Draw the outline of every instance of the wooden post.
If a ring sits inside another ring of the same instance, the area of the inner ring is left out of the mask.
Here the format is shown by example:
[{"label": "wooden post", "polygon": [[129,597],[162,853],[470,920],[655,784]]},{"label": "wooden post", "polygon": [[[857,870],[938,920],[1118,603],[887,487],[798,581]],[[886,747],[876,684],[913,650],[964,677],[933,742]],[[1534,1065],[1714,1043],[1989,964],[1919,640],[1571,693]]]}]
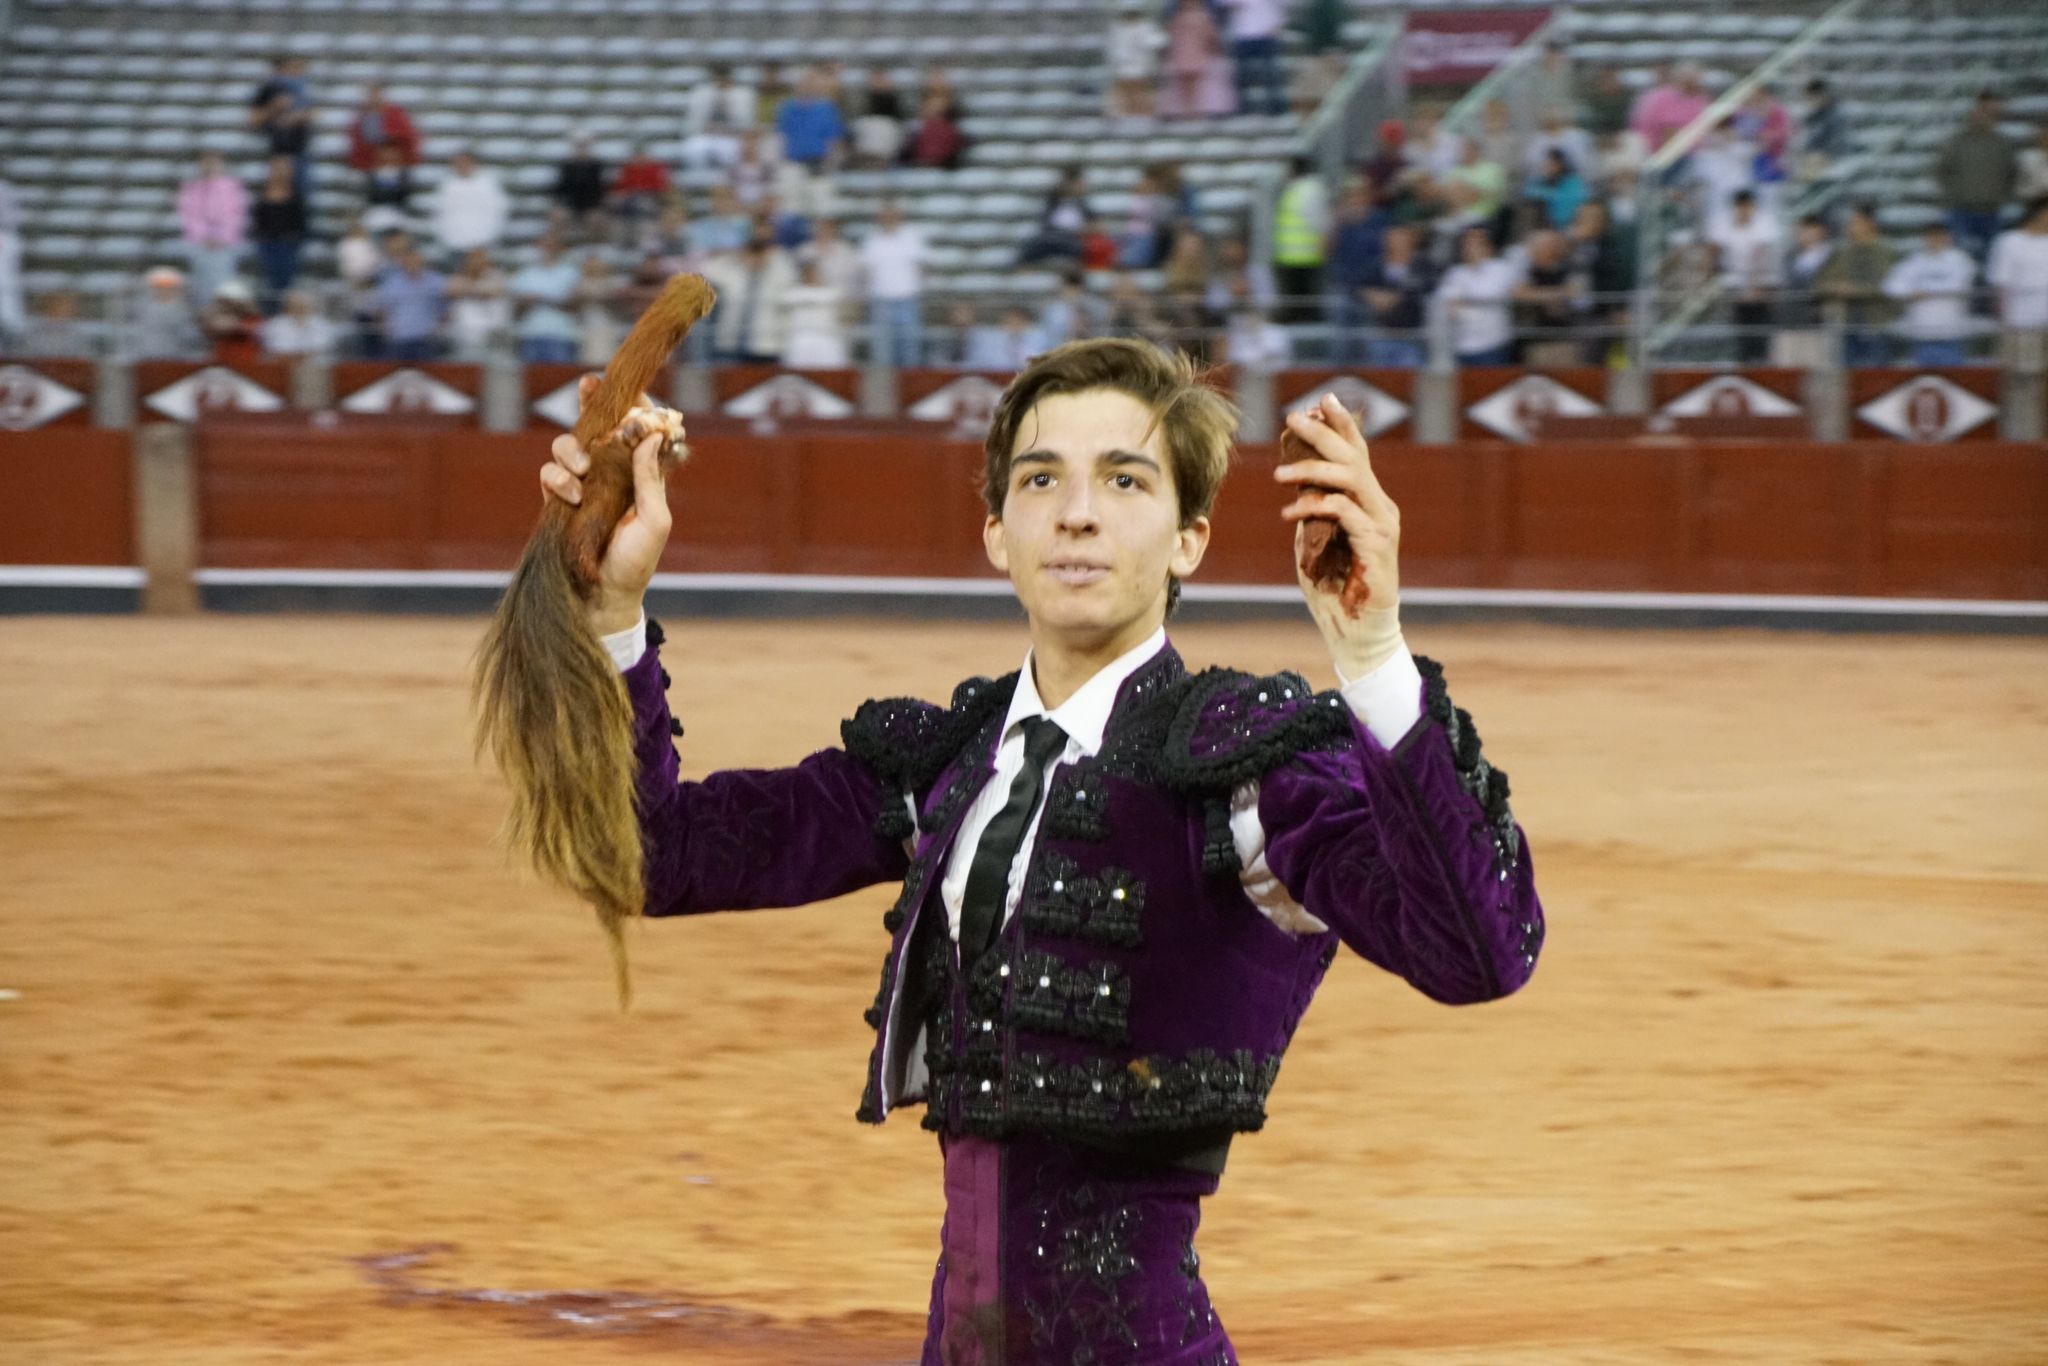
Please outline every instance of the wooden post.
[{"label": "wooden post", "polygon": [[143,611],[154,614],[195,613],[199,607],[197,587],[198,501],[192,430],[184,424],[152,421],[135,428],[133,485],[138,558],[147,578],[141,595]]}]

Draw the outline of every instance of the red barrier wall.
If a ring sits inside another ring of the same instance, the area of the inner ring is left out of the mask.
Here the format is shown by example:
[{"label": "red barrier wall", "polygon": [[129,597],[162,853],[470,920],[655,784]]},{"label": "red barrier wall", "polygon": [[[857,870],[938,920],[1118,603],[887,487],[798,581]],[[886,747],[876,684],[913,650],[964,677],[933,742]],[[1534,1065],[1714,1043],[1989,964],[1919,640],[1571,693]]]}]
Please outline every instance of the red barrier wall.
[{"label": "red barrier wall", "polygon": [[[2036,598],[2048,596],[2048,452],[2007,442],[1941,448],[1888,440],[1827,445],[1668,444],[1649,450],[1618,443],[1377,447],[1374,464],[1404,512],[1404,573],[1410,582],[1446,586]],[[535,473],[546,446],[534,437],[373,425],[329,430],[239,417],[201,427],[202,564],[256,567],[508,568],[540,505]],[[675,481],[676,532],[663,566],[671,570],[957,577],[989,573],[980,549],[979,450],[971,444],[898,431],[838,432],[812,425],[767,436],[692,433],[692,463]],[[1248,447],[1222,491],[1204,582],[1288,583],[1292,577],[1272,447]]]},{"label": "red barrier wall", "polygon": [[136,563],[130,432],[80,425],[53,424],[33,431],[0,433],[0,468],[5,468],[6,488],[0,499],[0,564],[125,566]]}]

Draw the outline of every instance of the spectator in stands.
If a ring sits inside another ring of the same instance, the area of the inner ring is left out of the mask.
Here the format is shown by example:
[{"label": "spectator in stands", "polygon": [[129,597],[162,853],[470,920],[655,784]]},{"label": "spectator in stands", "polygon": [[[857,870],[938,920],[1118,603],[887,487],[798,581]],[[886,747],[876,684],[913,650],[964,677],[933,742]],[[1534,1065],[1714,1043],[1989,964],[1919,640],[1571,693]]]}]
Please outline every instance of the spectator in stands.
[{"label": "spectator in stands", "polygon": [[291,159],[296,180],[302,192],[308,190],[306,170],[312,125],[313,101],[306,77],[304,59],[284,54],[273,59],[271,75],[253,92],[248,109],[248,123],[263,139],[267,156],[285,156]]},{"label": "spectator in stands", "polygon": [[1526,239],[1521,278],[1514,291],[1514,319],[1521,342],[1521,361],[1535,367],[1561,367],[1577,363],[1583,350],[1575,331],[1586,303],[1586,283],[1574,268],[1563,233],[1541,228]]},{"label": "spectator in stands", "polygon": [[1155,172],[1149,168],[1141,170],[1130,197],[1130,207],[1121,229],[1117,234],[1117,266],[1127,269],[1150,270],[1164,258],[1177,214],[1177,207],[1173,199],[1164,193]]},{"label": "spectator in stands", "polygon": [[365,220],[371,232],[412,231],[411,200],[414,190],[410,167],[400,149],[388,145],[378,150],[375,163],[365,180]]},{"label": "spectator in stands", "polygon": [[[1738,193],[1756,194],[1756,152],[1742,137],[1732,116],[1714,125],[1686,163],[1686,176],[1693,184],[1701,222],[1709,238],[1726,223]],[[1767,208],[1760,210],[1763,217],[1776,218]]]},{"label": "spectator in stands", "polygon": [[1228,364],[1254,372],[1266,372],[1286,368],[1294,361],[1293,341],[1287,329],[1278,325],[1259,310],[1249,297],[1249,293],[1240,282],[1222,341],[1223,358]]},{"label": "spectator in stands", "polygon": [[1745,188],[1734,195],[1727,218],[1709,229],[1709,242],[1716,253],[1724,285],[1730,297],[1737,359],[1744,364],[1761,363],[1769,354],[1769,330],[1774,314],[1775,294],[1783,284],[1784,246],[1776,220],[1759,212],[1754,192]]},{"label": "spectator in stands", "polygon": [[1910,342],[1910,363],[1916,366],[1955,366],[1965,364],[1967,343],[1977,326],[1969,311],[1978,273],[1976,261],[1955,245],[1946,223],[1935,219],[1924,228],[1920,248],[1904,257],[1887,274],[1881,287],[1886,296],[1903,304],[1905,310],[1896,330]]},{"label": "spectator in stands", "polygon": [[1627,130],[1634,95],[1617,69],[1604,67],[1594,72],[1580,92],[1577,103],[1582,111],[1582,125],[1590,135],[1603,142]]},{"label": "spectator in stands", "polygon": [[1407,142],[1409,164],[1418,167],[1428,182],[1440,181],[1454,170],[1465,156],[1466,140],[1442,124],[1441,110],[1432,107],[1420,110],[1412,117]]},{"label": "spectator in stands", "polygon": [[1538,213],[1538,226],[1558,230],[1567,228],[1590,195],[1587,185],[1565,152],[1553,146],[1545,154],[1541,173],[1530,180],[1524,190],[1525,197],[1533,203]]},{"label": "spectator in stands", "polygon": [[917,121],[908,138],[906,155],[910,165],[936,169],[957,169],[966,154],[967,138],[948,113],[948,100],[943,93],[934,91],[925,93]]},{"label": "spectator in stands", "polygon": [[1231,67],[1216,20],[1205,0],[1180,0],[1169,21],[1158,113],[1166,118],[1188,118],[1229,114],[1234,107]]},{"label": "spectator in stands", "polygon": [[135,359],[189,359],[204,356],[204,348],[183,273],[169,266],[158,266],[144,276],[145,291],[136,302],[129,337]]},{"label": "spectator in stands", "polygon": [[710,190],[708,212],[691,227],[691,238],[696,251],[707,256],[737,250],[744,246],[751,231],[752,219],[729,186],[717,185]]},{"label": "spectator in stands", "polygon": [[773,132],[776,128],[782,106],[795,94],[794,87],[786,78],[781,66],[771,63],[761,68],[756,105],[756,127],[765,132]]},{"label": "spectator in stands", "polygon": [[561,222],[570,233],[573,240],[593,241],[603,239],[603,211],[607,195],[607,168],[596,154],[594,140],[586,131],[578,130],[572,134],[570,152],[557,166],[556,178],[550,196]]},{"label": "spectator in stands", "polygon": [[384,354],[389,359],[418,362],[434,359],[440,350],[439,333],[448,304],[445,277],[429,268],[417,247],[409,238],[394,235],[395,250],[376,287],[376,302],[381,317]]},{"label": "spectator in stands", "polygon": [[356,355],[375,356],[382,352],[381,319],[374,302],[375,285],[386,264],[383,248],[371,237],[365,216],[357,216],[335,248],[335,264],[345,289],[346,304],[354,331],[351,344]]},{"label": "spectator in stands", "polygon": [[696,268],[686,263],[696,260],[699,253],[693,242],[692,229],[683,197],[677,193],[664,202],[652,224],[644,226],[637,235],[635,245],[638,250],[668,263],[670,272]]},{"label": "spectator in stands", "polygon": [[1598,199],[1583,203],[1566,233],[1574,265],[1587,287],[1585,356],[1588,364],[1603,364],[1623,336],[1636,279],[1637,247],[1633,227],[1614,224],[1606,204]]},{"label": "spectator in stands", "polygon": [[956,85],[948,69],[941,63],[934,63],[926,68],[924,84],[919,97],[920,108],[927,97],[937,94],[943,99],[947,117],[957,124],[965,123],[966,113]]},{"label": "spectator in stands", "polygon": [[569,363],[575,360],[581,331],[572,309],[581,274],[578,264],[567,254],[564,240],[551,229],[536,244],[536,258],[513,274],[508,286],[519,315],[515,331],[519,358],[523,363]]},{"label": "spectator in stands", "polygon": [[872,169],[892,165],[903,155],[908,109],[888,67],[876,66],[871,70],[852,125],[849,164],[859,168]]},{"label": "spectator in stands", "polygon": [[510,201],[496,175],[482,167],[466,148],[453,155],[448,172],[433,191],[432,219],[439,247],[452,258],[459,258],[476,247],[495,248],[505,231]]},{"label": "spectator in stands", "polygon": [[[211,359],[216,363],[230,365],[251,363],[259,357],[263,318],[254,294],[248,283],[238,278],[230,278],[217,289],[213,297],[200,311],[200,326],[205,335]],[[292,173],[289,159],[278,158],[283,162],[288,184]]]},{"label": "spectator in stands", "polygon": [[1359,169],[1368,183],[1375,201],[1399,216],[1395,206],[1400,200],[1409,197],[1410,163],[1406,148],[1407,130],[1399,120],[1389,119],[1379,123],[1373,150],[1362,162]]},{"label": "spectator in stands", "polygon": [[1124,0],[1110,27],[1107,54],[1111,80],[1105,112],[1111,120],[1135,121],[1151,119],[1156,109],[1155,93],[1160,69],[1161,50],[1167,45],[1167,35],[1150,0]]},{"label": "spectator in stands", "polygon": [[619,169],[607,194],[606,211],[621,225],[623,241],[637,241],[644,227],[657,219],[673,191],[669,168],[661,159],[653,155],[644,142],[635,142],[629,159]]},{"label": "spectator in stands", "polygon": [[1526,154],[1523,137],[1513,124],[1507,105],[1502,99],[1487,101],[1482,110],[1480,132],[1477,139],[1481,149],[1481,160],[1500,166],[1505,175],[1512,176],[1523,163]]},{"label": "spectator in stands", "polygon": [[1024,369],[1032,358],[1046,349],[1033,324],[1028,309],[1014,303],[1002,308],[998,321],[992,324],[978,323],[968,329],[961,361],[963,368],[1004,373],[1012,373]]},{"label": "spectator in stands", "polygon": [[1209,242],[1193,225],[1184,224],[1171,234],[1171,243],[1162,267],[1160,292],[1165,320],[1173,330],[1181,348],[1201,360],[1207,352],[1205,333],[1209,322],[1206,306],[1207,292],[1214,274]]},{"label": "spectator in stands", "polygon": [[1229,32],[1239,111],[1277,115],[1286,113],[1285,86],[1280,67],[1281,32],[1286,20],[1286,0],[1221,0],[1229,15]]},{"label": "spectator in stands", "polygon": [[1598,165],[1597,149],[1593,138],[1587,131],[1572,124],[1569,111],[1565,106],[1550,106],[1544,110],[1539,131],[1527,142],[1520,165],[1525,178],[1536,178],[1547,174],[1547,155],[1553,151],[1562,153],[1568,165],[1582,177],[1590,181],[1595,175]]},{"label": "spectator in stands", "polygon": [[1370,365],[1393,368],[1419,368],[1425,360],[1425,350],[1421,335],[1430,298],[1436,283],[1421,252],[1419,231],[1411,225],[1391,225],[1384,236],[1380,257],[1360,290],[1373,333],[1368,342],[1366,358]]},{"label": "spectator in stands", "polygon": [[1830,180],[1830,168],[1849,152],[1846,124],[1839,101],[1826,78],[1815,76],[1805,86],[1805,104],[1799,123],[1799,178],[1808,181]]},{"label": "spectator in stands", "polygon": [[578,340],[578,359],[586,365],[601,366],[610,360],[624,334],[625,325],[617,309],[620,289],[607,256],[601,249],[585,252],[580,265],[574,298],[577,308]]},{"label": "spectator in stands", "polygon": [[1082,254],[1082,236],[1093,216],[1086,194],[1084,173],[1076,166],[1067,170],[1049,193],[1037,229],[1020,250],[1018,265],[1027,266],[1048,261],[1079,261]]},{"label": "spectator in stands", "polygon": [[842,237],[836,218],[825,217],[814,221],[812,238],[798,250],[799,268],[808,263],[817,265],[819,283],[837,291],[845,318],[851,320],[855,315],[855,308],[863,293],[864,269],[859,250]]},{"label": "spectator in stands", "polygon": [[209,151],[202,154],[197,173],[180,186],[176,202],[194,298],[209,302],[218,286],[235,275],[244,247],[249,218],[249,196],[240,182],[226,172],[220,153]]},{"label": "spectator in stands", "polygon": [[1332,360],[1339,364],[1361,363],[1366,357],[1366,337],[1371,314],[1363,292],[1379,266],[1385,234],[1391,225],[1391,216],[1375,205],[1370,183],[1360,177],[1347,182],[1340,197],[1330,235],[1326,264],[1327,308],[1334,335]]},{"label": "spectator in stands", "polygon": [[1565,111],[1566,123],[1570,122],[1578,94],[1578,83],[1574,70],[1568,44],[1563,38],[1549,38],[1536,65],[1529,73],[1526,94],[1534,108],[1541,110],[1559,109]]},{"label": "spectator in stands", "polygon": [[321,313],[316,295],[306,288],[294,288],[285,295],[282,309],[262,325],[262,346],[265,354],[276,359],[297,360],[312,356],[326,356],[332,353],[338,341],[338,328]]},{"label": "spectator in stands", "polygon": [[1836,247],[1815,278],[1814,287],[1823,304],[1825,318],[1844,329],[1843,363],[1851,367],[1882,365],[1889,359],[1890,347],[1884,332],[1893,310],[1882,288],[1895,260],[1892,250],[1884,243],[1872,206],[1858,205],[1850,209],[1845,240]]},{"label": "spectator in stands", "polygon": [[252,238],[263,275],[264,287],[263,305],[266,312],[274,312],[297,279],[301,252],[309,229],[306,201],[296,182],[290,158],[274,155],[268,163],[266,180],[256,196],[251,213]]},{"label": "spectator in stands", "polygon": [[1044,348],[1050,349],[1066,342],[1101,335],[1106,324],[1108,311],[1105,301],[1087,291],[1084,274],[1075,267],[1062,272],[1056,291],[1041,309],[1036,329]]},{"label": "spectator in stands", "polygon": [[797,282],[797,273],[789,254],[775,244],[772,223],[756,218],[746,245],[741,250],[720,256],[706,264],[705,276],[719,292],[720,302],[714,321],[714,354],[722,361],[755,364],[780,364],[784,350],[788,292]]},{"label": "spectator in stands", "polygon": [[1119,271],[1112,278],[1104,331],[1109,335],[1140,338],[1161,346],[1171,345],[1174,331],[1157,309],[1156,302],[1130,271]]},{"label": "spectator in stands", "polygon": [[481,361],[511,332],[513,317],[510,282],[505,273],[495,265],[488,250],[480,247],[468,252],[460,269],[447,281],[449,303],[446,333],[456,359]]},{"label": "spectator in stands", "polygon": [[798,279],[785,293],[784,301],[787,313],[782,361],[789,368],[801,370],[840,369],[852,364],[846,325],[847,296],[826,278],[817,258],[799,255],[797,261]]},{"label": "spectator in stands", "polygon": [[1644,139],[1648,151],[1653,152],[1706,111],[1710,103],[1699,67],[1688,62],[1677,65],[1668,82],[1659,82],[1646,91],[1636,103],[1630,118],[1630,128]]},{"label": "spectator in stands", "polygon": [[1768,84],[1761,83],[1752,89],[1741,106],[1731,116],[1739,138],[1752,150],[1752,179],[1758,191],[1760,211],[1774,217],[1781,217],[1783,187],[1789,176],[1794,131],[1790,115]]},{"label": "spectator in stands", "polygon": [[1342,33],[1350,8],[1347,0],[1301,0],[1294,10],[1292,26],[1300,36],[1302,58],[1290,83],[1290,105],[1297,116],[1306,120],[1336,86],[1342,76],[1349,53]]},{"label": "spectator in stands", "polygon": [[1464,143],[1459,164],[1439,183],[1440,201],[1445,213],[1447,231],[1456,234],[1473,225],[1485,228],[1498,244],[1506,238],[1504,215],[1508,190],[1506,169],[1501,163],[1487,159],[1482,142],[1468,138]]},{"label": "spectator in stands", "polygon": [[2000,321],[2006,329],[2034,334],[2048,328],[2048,195],[2029,201],[2017,226],[2001,234],[1993,243],[1986,278],[1997,294]]},{"label": "spectator in stands", "polygon": [[882,205],[877,223],[859,247],[865,272],[870,322],[875,340],[875,357],[878,363],[896,367],[909,367],[923,364],[922,317],[923,272],[928,250],[923,231],[905,222],[900,206],[889,200]]},{"label": "spectator in stands", "polygon": [[71,289],[60,288],[41,295],[33,315],[12,334],[18,338],[12,353],[25,358],[90,358],[97,353],[93,338],[82,316],[78,294]]},{"label": "spectator in stands", "polygon": [[2036,125],[2033,142],[2018,152],[2017,198],[2024,204],[2048,194],[2048,121]]},{"label": "spectator in stands", "polygon": [[1279,287],[1270,263],[1252,259],[1249,243],[1243,237],[1226,237],[1217,244],[1217,268],[1205,301],[1208,312],[1218,320],[1226,319],[1240,281],[1261,311],[1271,316],[1279,303]]},{"label": "spectator in stands", "polygon": [[1297,155],[1292,161],[1289,179],[1279,195],[1273,218],[1273,264],[1281,295],[1277,318],[1284,324],[1318,323],[1321,319],[1324,264],[1332,220],[1328,191],[1311,157]]},{"label": "spectator in stands", "polygon": [[1465,227],[1459,238],[1460,262],[1446,272],[1434,295],[1434,302],[1446,312],[1452,345],[1460,366],[1497,366],[1512,363],[1514,356],[1511,304],[1522,276],[1513,264],[1497,256],[1491,234],[1482,226]]},{"label": "spectator in stands", "polygon": [[2018,179],[2018,151],[1999,129],[2003,101],[1995,91],[1984,90],[1978,96],[1963,127],[1950,137],[1937,156],[1934,171],[1954,239],[1974,257],[1982,260],[1999,229],[2001,212],[2014,195]]},{"label": "spectator in stands", "polygon": [[814,70],[806,70],[801,76],[796,94],[782,104],[775,125],[782,139],[783,168],[780,198],[792,211],[808,218],[832,211],[833,184],[831,178],[843,156],[847,131],[838,106],[826,93],[821,76]]},{"label": "spectator in stands", "polygon": [[1828,337],[1821,329],[1821,305],[1816,289],[1819,276],[1835,247],[1825,217],[1810,213],[1801,219],[1795,230],[1795,244],[1787,262],[1785,287],[1781,294],[1770,354],[1772,364],[1805,369],[1819,368],[1826,364]]},{"label": "spectator in stands", "polygon": [[726,170],[724,183],[731,191],[736,204],[749,219],[772,196],[777,196],[784,177],[780,156],[780,142],[776,134],[747,129],[739,136],[739,151]]},{"label": "spectator in stands", "polygon": [[401,107],[386,101],[384,84],[370,81],[364,88],[363,102],[351,115],[348,127],[349,144],[348,165],[366,176],[382,163],[382,154],[387,147],[396,151],[398,166],[407,167],[417,164],[420,154],[420,138],[410,115]]},{"label": "spectator in stands", "polygon": [[730,165],[739,150],[738,137],[742,131],[759,128],[758,102],[754,88],[737,81],[728,67],[713,66],[707,79],[692,87],[686,98],[681,159],[687,169],[721,168]]},{"label": "spectator in stands", "polygon": [[0,175],[0,343],[22,332],[26,322],[22,264],[23,254],[21,232],[23,217],[19,194],[10,180]]}]

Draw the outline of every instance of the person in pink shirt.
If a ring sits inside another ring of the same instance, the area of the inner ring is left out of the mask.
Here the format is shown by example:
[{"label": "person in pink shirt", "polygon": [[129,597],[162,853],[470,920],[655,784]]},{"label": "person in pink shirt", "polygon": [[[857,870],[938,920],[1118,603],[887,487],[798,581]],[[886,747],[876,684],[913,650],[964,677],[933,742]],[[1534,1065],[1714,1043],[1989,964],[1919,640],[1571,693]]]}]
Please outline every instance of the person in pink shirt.
[{"label": "person in pink shirt", "polygon": [[219,152],[204,152],[197,174],[182,184],[177,195],[177,211],[189,260],[192,297],[200,308],[210,302],[221,284],[234,276],[245,245],[249,211],[248,195],[242,185],[226,172]]},{"label": "person in pink shirt", "polygon": [[1699,69],[1689,62],[1676,67],[1669,81],[1661,81],[1643,94],[1636,104],[1630,119],[1630,127],[1643,138],[1650,152],[1656,152],[1674,135],[1698,118],[1708,107],[1711,101],[1705,90]]}]

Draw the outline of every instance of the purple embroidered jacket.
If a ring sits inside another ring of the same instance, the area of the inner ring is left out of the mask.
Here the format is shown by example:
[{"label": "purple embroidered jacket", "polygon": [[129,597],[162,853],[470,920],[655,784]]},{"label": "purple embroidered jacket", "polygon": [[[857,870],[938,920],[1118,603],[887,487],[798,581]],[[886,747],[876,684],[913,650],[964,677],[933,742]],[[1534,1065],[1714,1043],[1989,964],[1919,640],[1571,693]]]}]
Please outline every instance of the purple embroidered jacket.
[{"label": "purple embroidered jacket", "polygon": [[[898,878],[903,892],[883,920],[891,940],[869,1025],[878,1031],[858,1117],[877,1123],[911,1091],[909,1058],[922,1037],[927,1126],[948,1144],[947,1259],[935,1284],[927,1361],[1234,1361],[1193,1269],[1194,1205],[1215,1184],[1174,1159],[1261,1124],[1282,1055],[1340,942],[1439,1001],[1463,1005],[1508,995],[1530,978],[1545,930],[1527,847],[1507,805],[1507,777],[1484,759],[1469,715],[1451,705],[1439,666],[1422,658],[1424,716],[1390,752],[1331,693],[1317,694],[1292,673],[1260,678],[1220,669],[1190,676],[1169,645],[1124,681],[1097,755],[1055,768],[1016,910],[986,954],[961,964],[937,890],[965,811],[990,776],[1015,678],[967,680],[946,707],[905,699],[866,703],[843,727],[843,745],[781,770],[733,770],[682,783],[655,648],[624,675],[634,705],[649,916],[802,904]],[[1232,789],[1255,779],[1270,870],[1327,932],[1297,935],[1274,925],[1243,893],[1229,822]],[[991,1228],[987,1274],[968,1278],[955,1227]],[[949,1265],[959,1290],[973,1278],[996,1308],[974,1316],[945,1293]],[[1067,1255],[1079,1228],[1104,1230],[1108,1210],[1118,1233],[1089,1256]],[[956,1190],[984,1189],[999,1211],[994,1221],[953,1199]],[[1077,1183],[1095,1191],[1067,1221],[1054,1215]],[[1065,1196],[1046,1196],[1048,1171],[1063,1172]]]}]

